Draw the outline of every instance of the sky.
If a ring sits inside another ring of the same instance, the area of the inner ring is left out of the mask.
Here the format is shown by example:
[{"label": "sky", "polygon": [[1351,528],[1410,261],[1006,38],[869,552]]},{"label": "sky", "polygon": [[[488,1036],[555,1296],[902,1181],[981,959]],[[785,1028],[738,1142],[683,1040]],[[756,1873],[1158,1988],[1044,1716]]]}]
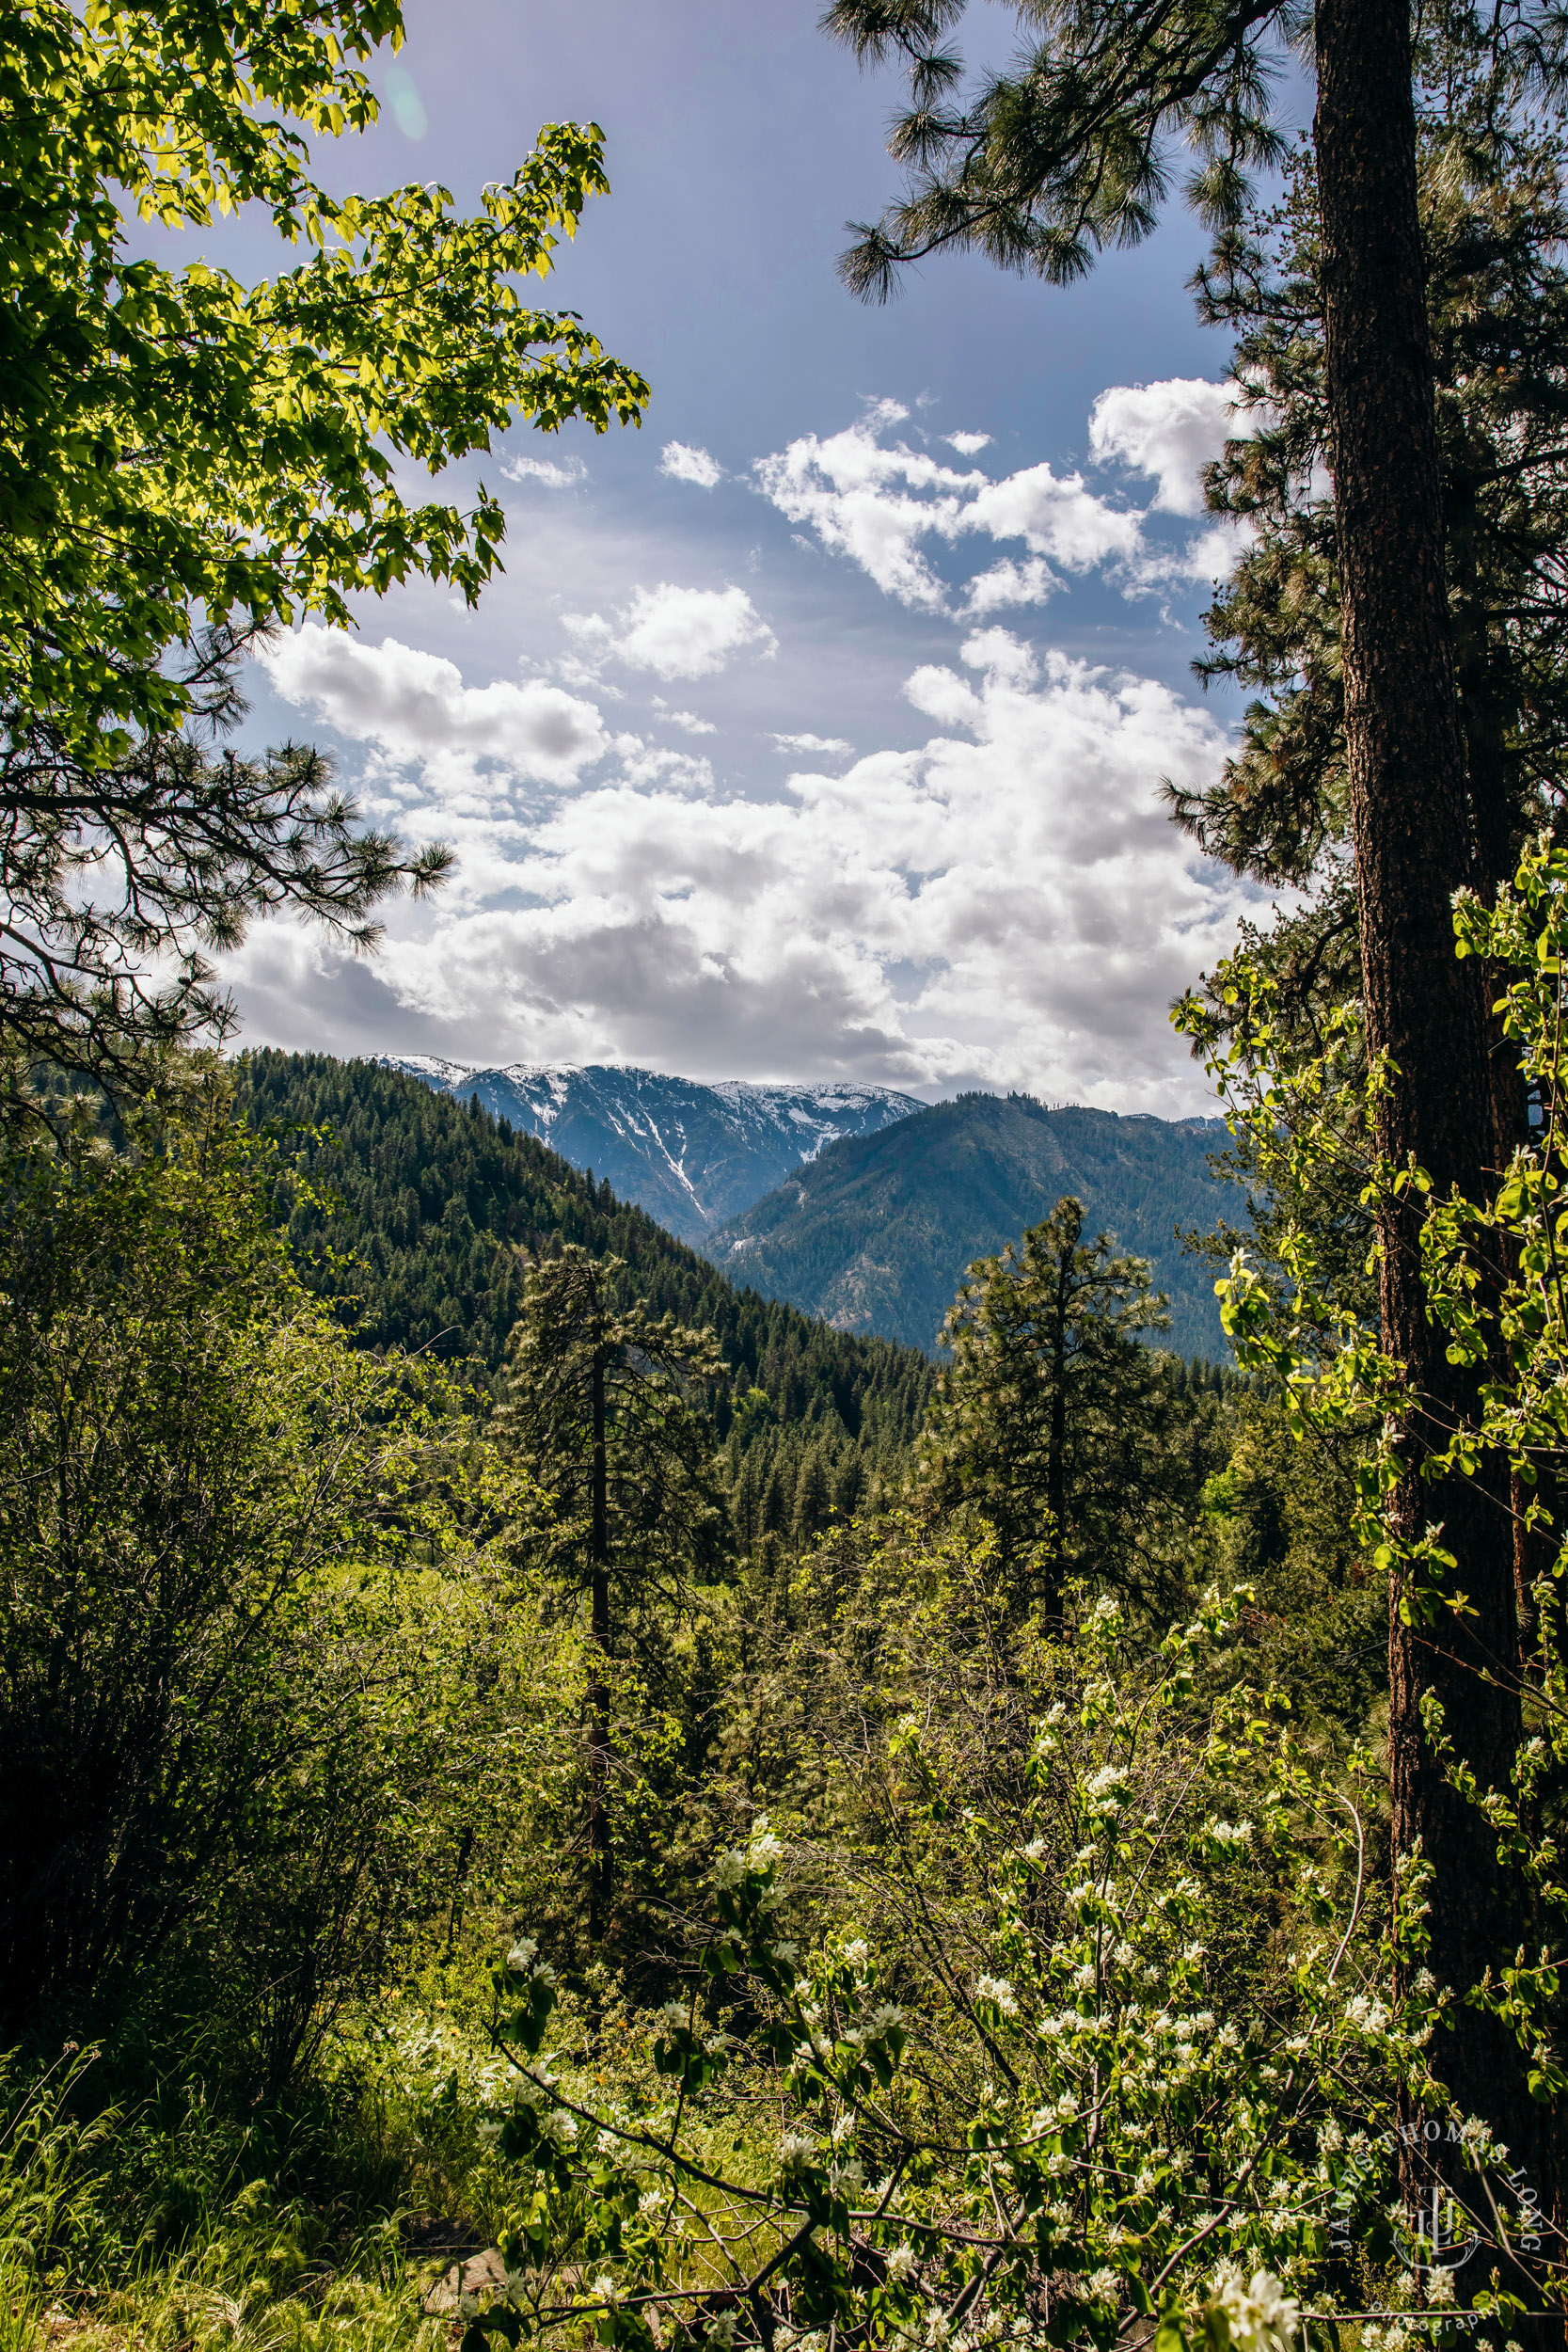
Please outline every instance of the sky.
[{"label": "sky", "polygon": [[[309,624],[277,643],[253,676],[247,741],[316,740],[374,820],[457,850],[455,879],[428,905],[394,902],[373,961],[289,923],[259,925],[227,967],[248,1041],[344,1053],[436,1054],[467,1063],[626,1061],[699,1079],[863,1080],[933,1099],[973,1086],[1176,1117],[1212,1106],[1167,1008],[1264,905],[1169,824],[1160,785],[1212,777],[1237,714],[1193,681],[1202,611],[1235,548],[1202,512],[1196,469],[1233,430],[1224,339],[1197,325],[1187,285],[1202,235],[1178,206],[1155,236],[1068,291],[1001,275],[976,257],[934,258],[886,309],[855,304],[834,277],[847,221],[875,216],[898,186],[883,145],[896,82],[858,69],[816,29],[816,0],[411,0],[406,47],[371,70],[385,107],[373,133],[318,151],[319,175],[338,191],[438,178],[465,206],[520,163],[544,121],[596,119],[611,181],[535,301],[572,309],[653,387],[641,431],[527,428],[442,477],[447,495],[498,489],[508,511],[504,568],[475,611],[426,582],[363,604],[351,633]],[[278,265],[254,229],[183,242],[248,272]],[[1005,56],[1015,20],[981,1],[965,24],[972,55]]]}]

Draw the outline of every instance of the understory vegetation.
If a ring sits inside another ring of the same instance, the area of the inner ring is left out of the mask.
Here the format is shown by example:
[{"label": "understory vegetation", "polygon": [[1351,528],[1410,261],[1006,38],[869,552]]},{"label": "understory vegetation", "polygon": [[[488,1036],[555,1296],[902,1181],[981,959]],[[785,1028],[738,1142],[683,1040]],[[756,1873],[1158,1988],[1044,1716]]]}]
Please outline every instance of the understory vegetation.
[{"label": "understory vegetation", "polygon": [[[7,1163],[0,1499],[8,1581],[0,1737],[5,2260],[13,2340],[445,2344],[451,2329],[633,2344],[870,2337],[1111,2343],[1129,2321],[1283,2342],[1295,2306],[1400,2309],[1438,2294],[1395,2218],[1401,2087],[1448,2117],[1420,1976],[1391,2000],[1390,1956],[1420,1946],[1421,1865],[1395,1871],[1379,1768],[1386,1706],[1386,1600],[1367,1548],[1368,1411],[1312,1406],[1255,1337],[1250,1376],[1161,1353],[1161,1301],[1070,1200],[964,1286],[937,1371],[745,1295],[547,1152],[388,1072],[311,1062],[304,1103],[267,1057],[236,1069],[196,1062],[113,1135],[84,1105]],[[515,1301],[504,1353],[389,1342],[388,1300],[462,1295],[454,1264],[477,1267],[470,1295]],[[449,1213],[404,1216],[392,1285],[376,1197],[429,1184],[434,1161]]]}]

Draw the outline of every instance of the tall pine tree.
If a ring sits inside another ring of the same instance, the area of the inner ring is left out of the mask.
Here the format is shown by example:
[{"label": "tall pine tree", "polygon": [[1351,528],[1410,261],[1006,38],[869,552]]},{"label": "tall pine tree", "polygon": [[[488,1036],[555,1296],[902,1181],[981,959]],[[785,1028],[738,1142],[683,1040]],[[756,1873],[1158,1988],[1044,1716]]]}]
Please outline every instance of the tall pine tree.
[{"label": "tall pine tree", "polygon": [[[885,296],[902,264],[946,246],[983,250],[1001,264],[1065,283],[1083,274],[1104,245],[1135,243],[1155,225],[1173,150],[1184,144],[1196,158],[1187,192],[1218,234],[1231,233],[1244,213],[1251,172],[1282,157],[1270,87],[1283,43],[1312,44],[1325,412],[1334,486],[1347,789],[1368,1047],[1391,1073],[1378,1104],[1378,1148],[1395,1168],[1419,1168],[1439,1196],[1483,1197],[1495,1156],[1482,976],[1455,958],[1450,900],[1471,876],[1470,815],[1447,581],[1444,514],[1418,184],[1411,14],[1407,0],[1317,0],[1311,14],[1275,0],[1067,0],[1047,9],[1014,0],[1030,45],[964,102],[962,62],[946,42],[964,0],[835,0],[824,22],[864,60],[896,58],[908,67],[911,101],[892,143],[912,176],[905,199],[846,257],[846,281],[862,295]],[[1482,1454],[1474,1478],[1422,1476],[1428,1459],[1478,1413],[1481,1370],[1449,1363],[1443,1335],[1428,1318],[1419,1244],[1420,1195],[1412,1185],[1379,1207],[1379,1311],[1384,1346],[1405,1370],[1417,1404],[1393,1431],[1398,1469],[1389,1521],[1402,1551],[1439,1521],[1467,1608],[1433,1636],[1402,1566],[1392,1578],[1390,1772],[1395,1849],[1436,1866],[1427,1921],[1431,1969],[1457,1998],[1515,1950],[1523,1919],[1484,1811],[1459,1792],[1432,1730],[1439,1713],[1458,1761],[1484,1789],[1507,1789],[1519,1734],[1517,1620],[1506,1476]],[[1513,2147],[1529,2146],[1537,2124],[1519,2052],[1498,2021],[1471,2010],[1444,2040],[1440,2067],[1461,2107],[1487,2118]],[[1561,76],[1567,27],[1544,0],[1491,18],[1520,103],[1529,84]]]},{"label": "tall pine tree", "polygon": [[550,1566],[588,1596],[588,1919],[590,1942],[598,1947],[610,1926],[613,1840],[610,1796],[613,1744],[612,1666],[626,1643],[657,1636],[658,1605],[677,1606],[688,1580],[712,1578],[724,1558],[721,1508],[714,1475],[715,1432],[697,1394],[718,1378],[722,1364],[713,1335],[654,1315],[643,1299],[616,1303],[623,1263],[570,1244],[531,1268],[520,1316],[507,1348],[503,1393],[492,1426],[499,1445],[531,1470],[551,1503],[549,1519],[526,1532]]}]

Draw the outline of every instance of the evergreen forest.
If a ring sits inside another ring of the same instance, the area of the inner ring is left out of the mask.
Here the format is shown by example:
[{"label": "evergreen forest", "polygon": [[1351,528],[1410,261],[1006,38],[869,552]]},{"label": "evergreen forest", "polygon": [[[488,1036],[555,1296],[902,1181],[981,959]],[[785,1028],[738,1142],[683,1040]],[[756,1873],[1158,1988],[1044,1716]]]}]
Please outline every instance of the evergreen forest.
[{"label": "evergreen forest", "polygon": [[[1166,793],[1196,856],[1259,886],[1253,919],[1172,1014],[1217,1096],[1212,1227],[1193,1234],[1178,1306],[1069,1181],[972,1248],[948,1296],[902,1236],[933,1352],[842,1329],[746,1286],[503,1119],[381,1062],[247,1048],[221,976],[251,929],[281,914],[371,959],[388,902],[439,892],[453,853],[383,827],[309,742],[245,751],[245,666],[309,618],[336,628],[410,578],[472,606],[499,569],[506,509],[442,479],[516,423],[603,434],[640,422],[657,389],[531,289],[610,192],[599,126],[555,122],[469,212],[434,179],[356,198],[313,153],[376,117],[370,63],[404,38],[399,0],[0,0],[0,2352],[1549,2352],[1568,2330],[1568,1326],[1564,1030],[1568,858],[1562,821],[1568,24],[1547,5],[1012,0],[1006,60],[965,64],[963,0],[832,0],[820,32],[902,94],[890,142],[903,191],[842,257],[847,294],[874,303],[951,251],[1027,275],[1038,305],[1153,230],[1179,184],[1210,243],[1196,290],[1250,423],[1203,476],[1208,511],[1248,527],[1208,615],[1204,666],[1251,697],[1208,788]],[[801,1199],[847,1182],[860,1280],[898,1279],[874,1248],[894,1196],[872,1180],[889,1131],[826,1153]],[[233,214],[277,251],[254,284],[147,235]],[[1038,1106],[969,1099],[907,1126],[1017,1138]],[[1291,147],[1274,110],[1284,67],[1313,83],[1311,135]],[[1224,1344],[1188,1345],[1212,1287]]]}]

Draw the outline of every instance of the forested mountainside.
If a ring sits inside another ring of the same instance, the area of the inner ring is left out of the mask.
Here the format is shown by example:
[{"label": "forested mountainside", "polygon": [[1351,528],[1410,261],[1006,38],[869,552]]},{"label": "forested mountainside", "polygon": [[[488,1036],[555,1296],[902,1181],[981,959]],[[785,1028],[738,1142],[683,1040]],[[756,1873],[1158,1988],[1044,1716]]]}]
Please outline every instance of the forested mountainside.
[{"label": "forested mountainside", "polygon": [[832,1502],[852,1509],[871,1481],[885,1480],[904,1458],[924,1411],[932,1375],[919,1356],[899,1345],[833,1330],[783,1301],[742,1289],[633,1204],[484,1109],[378,1063],[260,1051],[238,1062],[238,1109],[253,1127],[277,1130],[284,1152],[334,1206],[296,1198],[288,1227],[297,1261],[314,1289],[332,1299],[365,1345],[419,1348],[496,1371],[522,1298],[523,1255],[569,1241],[626,1261],[626,1289],[683,1322],[714,1328],[733,1380],[713,1401],[733,1479],[756,1500],[742,1508],[779,1534],[810,1534]]},{"label": "forested mountainside", "polygon": [[921,1108],[917,1100],[883,1088],[848,1084],[769,1086],[736,1081],[709,1085],[632,1067],[512,1065],[486,1069],[419,1056],[388,1063],[466,1100],[473,1096],[515,1129],[540,1138],[572,1166],[608,1179],[619,1196],[646,1209],[669,1231],[693,1243],[760,1200],[825,1146],[842,1137],[876,1132]]},{"label": "forested mountainside", "polygon": [[725,1271],[769,1295],[783,1297],[846,1331],[872,1333],[930,1350],[966,1267],[1044,1218],[1063,1193],[1084,1201],[1088,1232],[1108,1231],[1122,1248],[1147,1258],[1168,1301],[1172,1327],[1160,1343],[1180,1355],[1219,1360],[1228,1354],[1212,1293],[1212,1270],[1181,1251],[1176,1232],[1214,1224],[1222,1197],[1207,1159],[1227,1138],[1218,1121],[1173,1122],[1082,1107],[1050,1109],[1028,1096],[973,1093],[927,1108],[878,1135],[841,1141],[703,1245]]}]

